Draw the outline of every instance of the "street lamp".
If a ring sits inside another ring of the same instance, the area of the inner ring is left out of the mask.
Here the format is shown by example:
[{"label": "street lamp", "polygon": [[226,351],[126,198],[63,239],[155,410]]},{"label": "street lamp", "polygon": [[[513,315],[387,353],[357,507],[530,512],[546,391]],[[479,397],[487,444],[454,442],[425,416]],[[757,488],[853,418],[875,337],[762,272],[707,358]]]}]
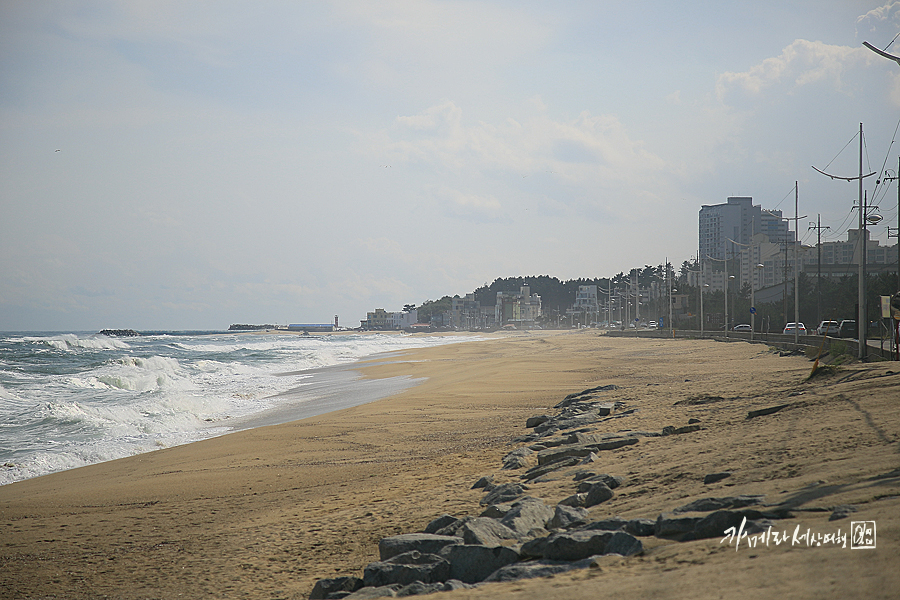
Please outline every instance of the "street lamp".
[{"label": "street lamp", "polygon": [[700,326],[701,338],[704,334],[704,320],[703,299],[703,292],[704,292],[703,288],[708,288],[711,286],[708,284],[702,284],[700,294],[700,318],[701,322]]},{"label": "street lamp", "polygon": [[[755,340],[754,339],[755,331],[755,316],[757,311],[755,305],[755,284],[751,276],[751,306],[750,310],[751,314],[751,341]],[[764,264],[759,263],[755,265],[757,272],[765,268]]]},{"label": "street lamp", "polygon": [[707,254],[706,258],[710,260],[720,261],[724,263],[725,272],[724,283],[724,325],[725,337],[728,337],[728,310],[727,312],[728,304],[728,280],[729,278],[727,268],[727,259],[720,259],[712,257]]}]

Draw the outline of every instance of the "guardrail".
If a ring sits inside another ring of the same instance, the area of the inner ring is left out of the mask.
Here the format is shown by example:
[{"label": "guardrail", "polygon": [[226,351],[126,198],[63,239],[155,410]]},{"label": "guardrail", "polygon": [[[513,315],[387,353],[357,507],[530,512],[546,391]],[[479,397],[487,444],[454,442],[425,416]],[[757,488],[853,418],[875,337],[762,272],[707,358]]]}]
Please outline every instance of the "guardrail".
[{"label": "guardrail", "polygon": [[[826,337],[815,335],[800,335],[795,345],[793,334],[771,333],[754,333],[752,341],[750,332],[741,332],[731,331],[727,332],[721,331],[675,330],[661,329],[663,330],[634,330],[630,331],[610,330],[606,333],[612,337],[634,337],[664,339],[680,338],[691,339],[715,339],[721,341],[740,341],[766,344],[790,351],[803,351],[811,347],[818,349],[824,343],[823,354],[829,352],[833,347],[841,353],[858,356],[859,345],[857,339]],[[869,339],[868,356],[878,359],[891,360],[890,340],[873,340]],[[873,341],[884,342],[886,347],[871,345]]]}]

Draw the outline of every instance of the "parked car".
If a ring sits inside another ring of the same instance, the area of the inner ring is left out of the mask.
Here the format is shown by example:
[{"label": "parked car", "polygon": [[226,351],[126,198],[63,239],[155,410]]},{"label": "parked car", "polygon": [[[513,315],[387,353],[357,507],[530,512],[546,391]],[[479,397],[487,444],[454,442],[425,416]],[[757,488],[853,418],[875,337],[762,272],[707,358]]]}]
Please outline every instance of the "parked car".
[{"label": "parked car", "polygon": [[837,335],[839,327],[839,323],[836,321],[821,321],[820,325],[817,327],[816,331],[817,335],[823,336],[826,335]]},{"label": "parked car", "polygon": [[739,331],[750,332],[752,329],[750,325],[748,324],[738,324],[733,327],[733,331]]},{"label": "parked car", "polygon": [[657,329],[658,327],[658,325],[656,321],[650,321],[648,327],[651,329]]},{"label": "parked car", "polygon": [[796,323],[787,323],[783,331],[783,334],[794,334],[795,330],[801,335],[806,335],[807,333],[805,326],[801,321]]},{"label": "parked car", "polygon": [[857,324],[855,320],[842,320],[839,326],[838,330],[837,337],[844,338],[850,338],[857,339]]}]

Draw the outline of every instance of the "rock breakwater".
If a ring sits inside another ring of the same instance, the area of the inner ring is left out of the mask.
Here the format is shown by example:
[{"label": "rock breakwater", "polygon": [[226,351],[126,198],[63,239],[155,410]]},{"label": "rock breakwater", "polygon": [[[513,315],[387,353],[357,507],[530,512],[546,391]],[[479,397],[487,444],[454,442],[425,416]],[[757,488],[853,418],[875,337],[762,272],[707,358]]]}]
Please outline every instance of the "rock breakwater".
[{"label": "rock breakwater", "polygon": [[[790,517],[786,508],[766,505],[762,494],[703,498],[658,515],[627,519],[617,515],[602,514],[602,506],[629,484],[625,476],[601,472],[597,467],[604,452],[622,451],[664,436],[687,435],[703,430],[700,423],[665,427],[659,432],[622,429],[623,420],[638,411],[609,396],[619,388],[606,384],[568,395],[556,406],[557,414],[530,417],[525,425],[533,431],[512,441],[519,445],[500,460],[500,472],[483,476],[471,486],[484,491],[478,516],[438,515],[422,531],[383,538],[379,544],[379,560],[366,566],[361,577],[339,577],[318,580],[309,598],[314,599],[401,597],[486,585],[495,582],[541,577],[599,565],[603,555],[630,557],[644,553],[642,538],[654,537],[680,542],[724,536],[728,528],[741,526],[747,534],[762,532],[775,520]],[[559,502],[549,503],[539,495],[540,483],[571,477],[573,493]],[[495,484],[496,479],[510,479],[510,471],[523,471],[518,481]],[[605,431],[614,424],[616,432]],[[711,474],[709,480],[724,475]]]}]

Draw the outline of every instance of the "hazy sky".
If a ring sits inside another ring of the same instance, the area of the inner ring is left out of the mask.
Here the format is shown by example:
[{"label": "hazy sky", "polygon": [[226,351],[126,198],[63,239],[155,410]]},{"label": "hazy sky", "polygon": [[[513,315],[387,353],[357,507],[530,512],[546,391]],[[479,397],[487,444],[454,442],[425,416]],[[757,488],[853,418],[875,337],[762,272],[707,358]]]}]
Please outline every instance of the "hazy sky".
[{"label": "hazy sky", "polygon": [[[855,220],[856,183],[833,181],[812,171],[811,164],[848,177],[858,174],[858,128],[864,124],[866,170],[896,169],[900,152],[900,66],[862,47],[863,40],[900,55],[900,4],[850,0],[715,2],[336,1],[332,2],[122,1],[39,2],[0,0],[0,330],[91,330],[105,327],[219,329],[234,323],[340,322],[354,327],[374,307],[400,311],[401,305],[467,292],[500,276],[604,277],[668,259],[677,264],[696,255],[698,210],[737,194],[794,216],[793,183],[799,181],[801,236],[819,213],[831,239],[843,239]],[[892,227],[897,223],[897,183],[877,186],[872,176],[866,186]],[[885,224],[873,228],[873,236],[887,243]]]}]

